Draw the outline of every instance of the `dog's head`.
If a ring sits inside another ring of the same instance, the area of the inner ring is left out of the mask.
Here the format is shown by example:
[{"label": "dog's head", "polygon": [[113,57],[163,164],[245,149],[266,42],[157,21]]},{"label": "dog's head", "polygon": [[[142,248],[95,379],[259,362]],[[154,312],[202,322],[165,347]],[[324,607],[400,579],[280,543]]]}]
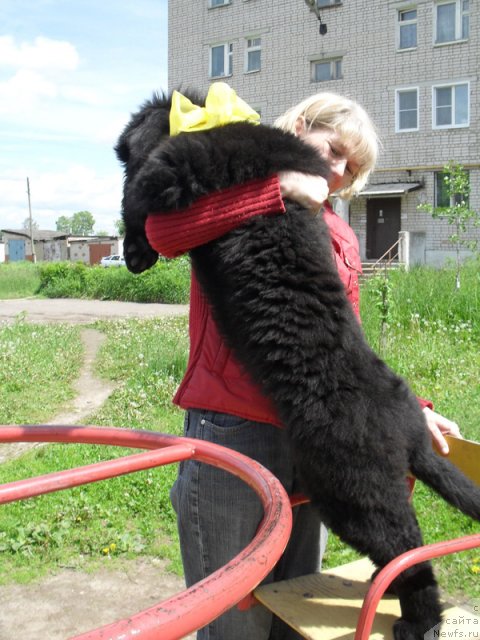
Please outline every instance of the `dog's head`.
[{"label": "dog's head", "polygon": [[[169,120],[171,105],[171,94],[154,94],[152,98],[144,103],[137,113],[133,114],[129,122],[121,134],[115,147],[117,157],[124,167],[124,195],[122,203],[122,215],[125,225],[124,253],[127,266],[129,270],[135,273],[140,273],[154,265],[158,258],[158,254],[150,246],[145,235],[144,225],[148,209],[142,206],[142,199],[135,185],[135,178],[145,164],[152,152],[162,144],[162,140],[167,140],[170,134],[170,125]],[[200,97],[194,92],[188,92],[188,97],[196,104],[204,104],[205,99]]]},{"label": "dog's head", "polygon": [[[162,140],[170,135],[169,117],[171,106],[171,93],[155,93],[152,98],[144,103],[138,112],[133,115],[120,136],[115,148],[116,155],[124,166],[127,180],[131,180],[141,167],[150,153]],[[205,105],[205,97],[194,91],[182,91],[195,104],[201,106]]]}]

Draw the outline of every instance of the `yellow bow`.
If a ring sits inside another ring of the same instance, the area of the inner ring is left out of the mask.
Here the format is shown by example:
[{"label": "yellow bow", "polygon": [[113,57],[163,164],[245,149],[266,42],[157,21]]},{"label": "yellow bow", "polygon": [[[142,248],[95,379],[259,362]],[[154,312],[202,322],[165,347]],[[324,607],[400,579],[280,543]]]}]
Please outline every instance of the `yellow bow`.
[{"label": "yellow bow", "polygon": [[218,82],[211,85],[206,98],[205,107],[200,107],[194,104],[187,98],[177,91],[173,91],[170,114],[170,135],[174,136],[181,132],[191,132],[205,130],[231,123],[243,121],[248,121],[254,124],[258,124],[261,116],[242,100],[230,86],[222,82]]}]

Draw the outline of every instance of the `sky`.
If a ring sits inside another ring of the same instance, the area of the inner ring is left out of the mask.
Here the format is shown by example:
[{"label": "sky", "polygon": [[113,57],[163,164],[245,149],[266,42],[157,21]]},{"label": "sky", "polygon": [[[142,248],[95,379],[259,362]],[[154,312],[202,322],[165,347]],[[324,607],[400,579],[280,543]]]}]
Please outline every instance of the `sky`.
[{"label": "sky", "polygon": [[95,220],[95,232],[116,233],[114,222],[120,218],[122,170],[113,150],[116,141],[133,112],[155,91],[167,89],[167,0],[0,0],[0,229],[21,229],[28,215],[27,176],[30,183],[32,217],[40,229],[56,230],[56,220],[64,215],[69,217],[79,211],[90,210]]}]

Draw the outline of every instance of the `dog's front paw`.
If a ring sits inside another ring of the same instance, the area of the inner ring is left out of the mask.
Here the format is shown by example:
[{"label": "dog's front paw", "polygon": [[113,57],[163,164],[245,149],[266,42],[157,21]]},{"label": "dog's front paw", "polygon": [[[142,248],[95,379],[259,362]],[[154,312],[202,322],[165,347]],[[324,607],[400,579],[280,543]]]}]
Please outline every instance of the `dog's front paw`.
[{"label": "dog's front paw", "polygon": [[138,274],[152,267],[158,261],[158,253],[153,250],[148,243],[144,235],[137,233],[132,233],[130,232],[125,235],[124,246],[124,256],[127,268],[132,272]]}]

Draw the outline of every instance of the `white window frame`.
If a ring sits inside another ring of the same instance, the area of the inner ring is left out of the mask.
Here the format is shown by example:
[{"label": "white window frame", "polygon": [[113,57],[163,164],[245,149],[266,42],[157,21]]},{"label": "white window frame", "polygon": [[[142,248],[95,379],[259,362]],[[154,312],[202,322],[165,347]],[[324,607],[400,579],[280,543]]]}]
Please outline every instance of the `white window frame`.
[{"label": "white window frame", "polygon": [[[209,78],[223,78],[232,76],[233,72],[233,42],[224,42],[220,43],[213,44],[209,46]],[[213,49],[217,48],[222,47],[224,48],[223,63],[223,74],[217,75],[213,75]]]},{"label": "white window frame", "polygon": [[[311,82],[318,83],[327,82],[331,82],[343,79],[343,56],[339,56],[334,58],[320,59],[321,60],[316,59],[311,61]],[[317,64],[330,64],[330,76],[328,80],[317,80],[316,75],[315,68]],[[340,63],[341,73],[337,76],[337,63],[341,62]]]},{"label": "white window frame", "polygon": [[[435,10],[434,15],[434,29],[433,38],[434,44],[440,46],[460,42],[468,41],[470,35],[464,36],[463,33],[463,16],[470,16],[470,9],[464,11],[463,6],[464,0],[436,0],[434,7]],[[455,32],[453,40],[438,40],[438,8],[443,5],[447,5],[448,4],[455,4]]]},{"label": "white window frame", "polygon": [[342,0],[316,0],[316,4],[317,8],[321,9],[330,7],[331,6],[341,5],[343,3]]},{"label": "white window frame", "polygon": [[[464,200],[468,203],[469,201],[469,197],[467,194],[467,198],[462,198],[462,194],[453,194],[449,202],[445,204],[439,203],[439,195],[438,182],[446,175],[444,170],[439,171],[434,171],[434,207],[449,207],[453,204],[458,204]],[[466,169],[466,173],[468,176],[468,181],[470,186],[470,171]]]},{"label": "white window frame", "polygon": [[[419,93],[419,87],[413,86],[415,87],[403,87],[396,89],[395,94],[395,133],[401,133],[419,131],[420,125]],[[400,94],[415,91],[416,93],[416,102],[417,124],[416,128],[400,128]]]},{"label": "white window frame", "polygon": [[[261,60],[262,44],[262,40],[261,36],[257,35],[256,36],[252,36],[245,39],[246,46],[245,51],[245,67],[244,69],[245,73],[255,73],[261,71],[262,62]],[[257,51],[261,52],[260,53],[260,64],[259,68],[249,69],[249,54]],[[259,41],[259,44],[249,44],[255,41]]]},{"label": "white window frame", "polygon": [[210,9],[214,9],[220,7],[226,6],[231,4],[231,0],[220,0],[220,2],[217,1],[219,0],[208,0],[208,6]]},{"label": "white window frame", "polygon": [[[406,8],[402,8],[397,11],[397,51],[410,51],[416,49],[418,45],[418,9],[416,5]],[[401,33],[402,27],[412,26],[410,25],[415,25],[416,42],[414,46],[408,47],[401,47]],[[400,16],[411,11],[415,11],[417,16],[413,19],[402,21]]]},{"label": "white window frame", "polygon": [[[470,126],[470,81],[458,81],[460,82],[445,83],[432,86],[432,129],[440,129],[465,128]],[[452,90],[452,118],[453,122],[449,124],[439,125],[436,124],[437,106],[436,102],[437,96],[436,89],[449,88]],[[454,124],[455,116],[455,93],[453,89],[458,86],[467,86],[467,123]]]}]

